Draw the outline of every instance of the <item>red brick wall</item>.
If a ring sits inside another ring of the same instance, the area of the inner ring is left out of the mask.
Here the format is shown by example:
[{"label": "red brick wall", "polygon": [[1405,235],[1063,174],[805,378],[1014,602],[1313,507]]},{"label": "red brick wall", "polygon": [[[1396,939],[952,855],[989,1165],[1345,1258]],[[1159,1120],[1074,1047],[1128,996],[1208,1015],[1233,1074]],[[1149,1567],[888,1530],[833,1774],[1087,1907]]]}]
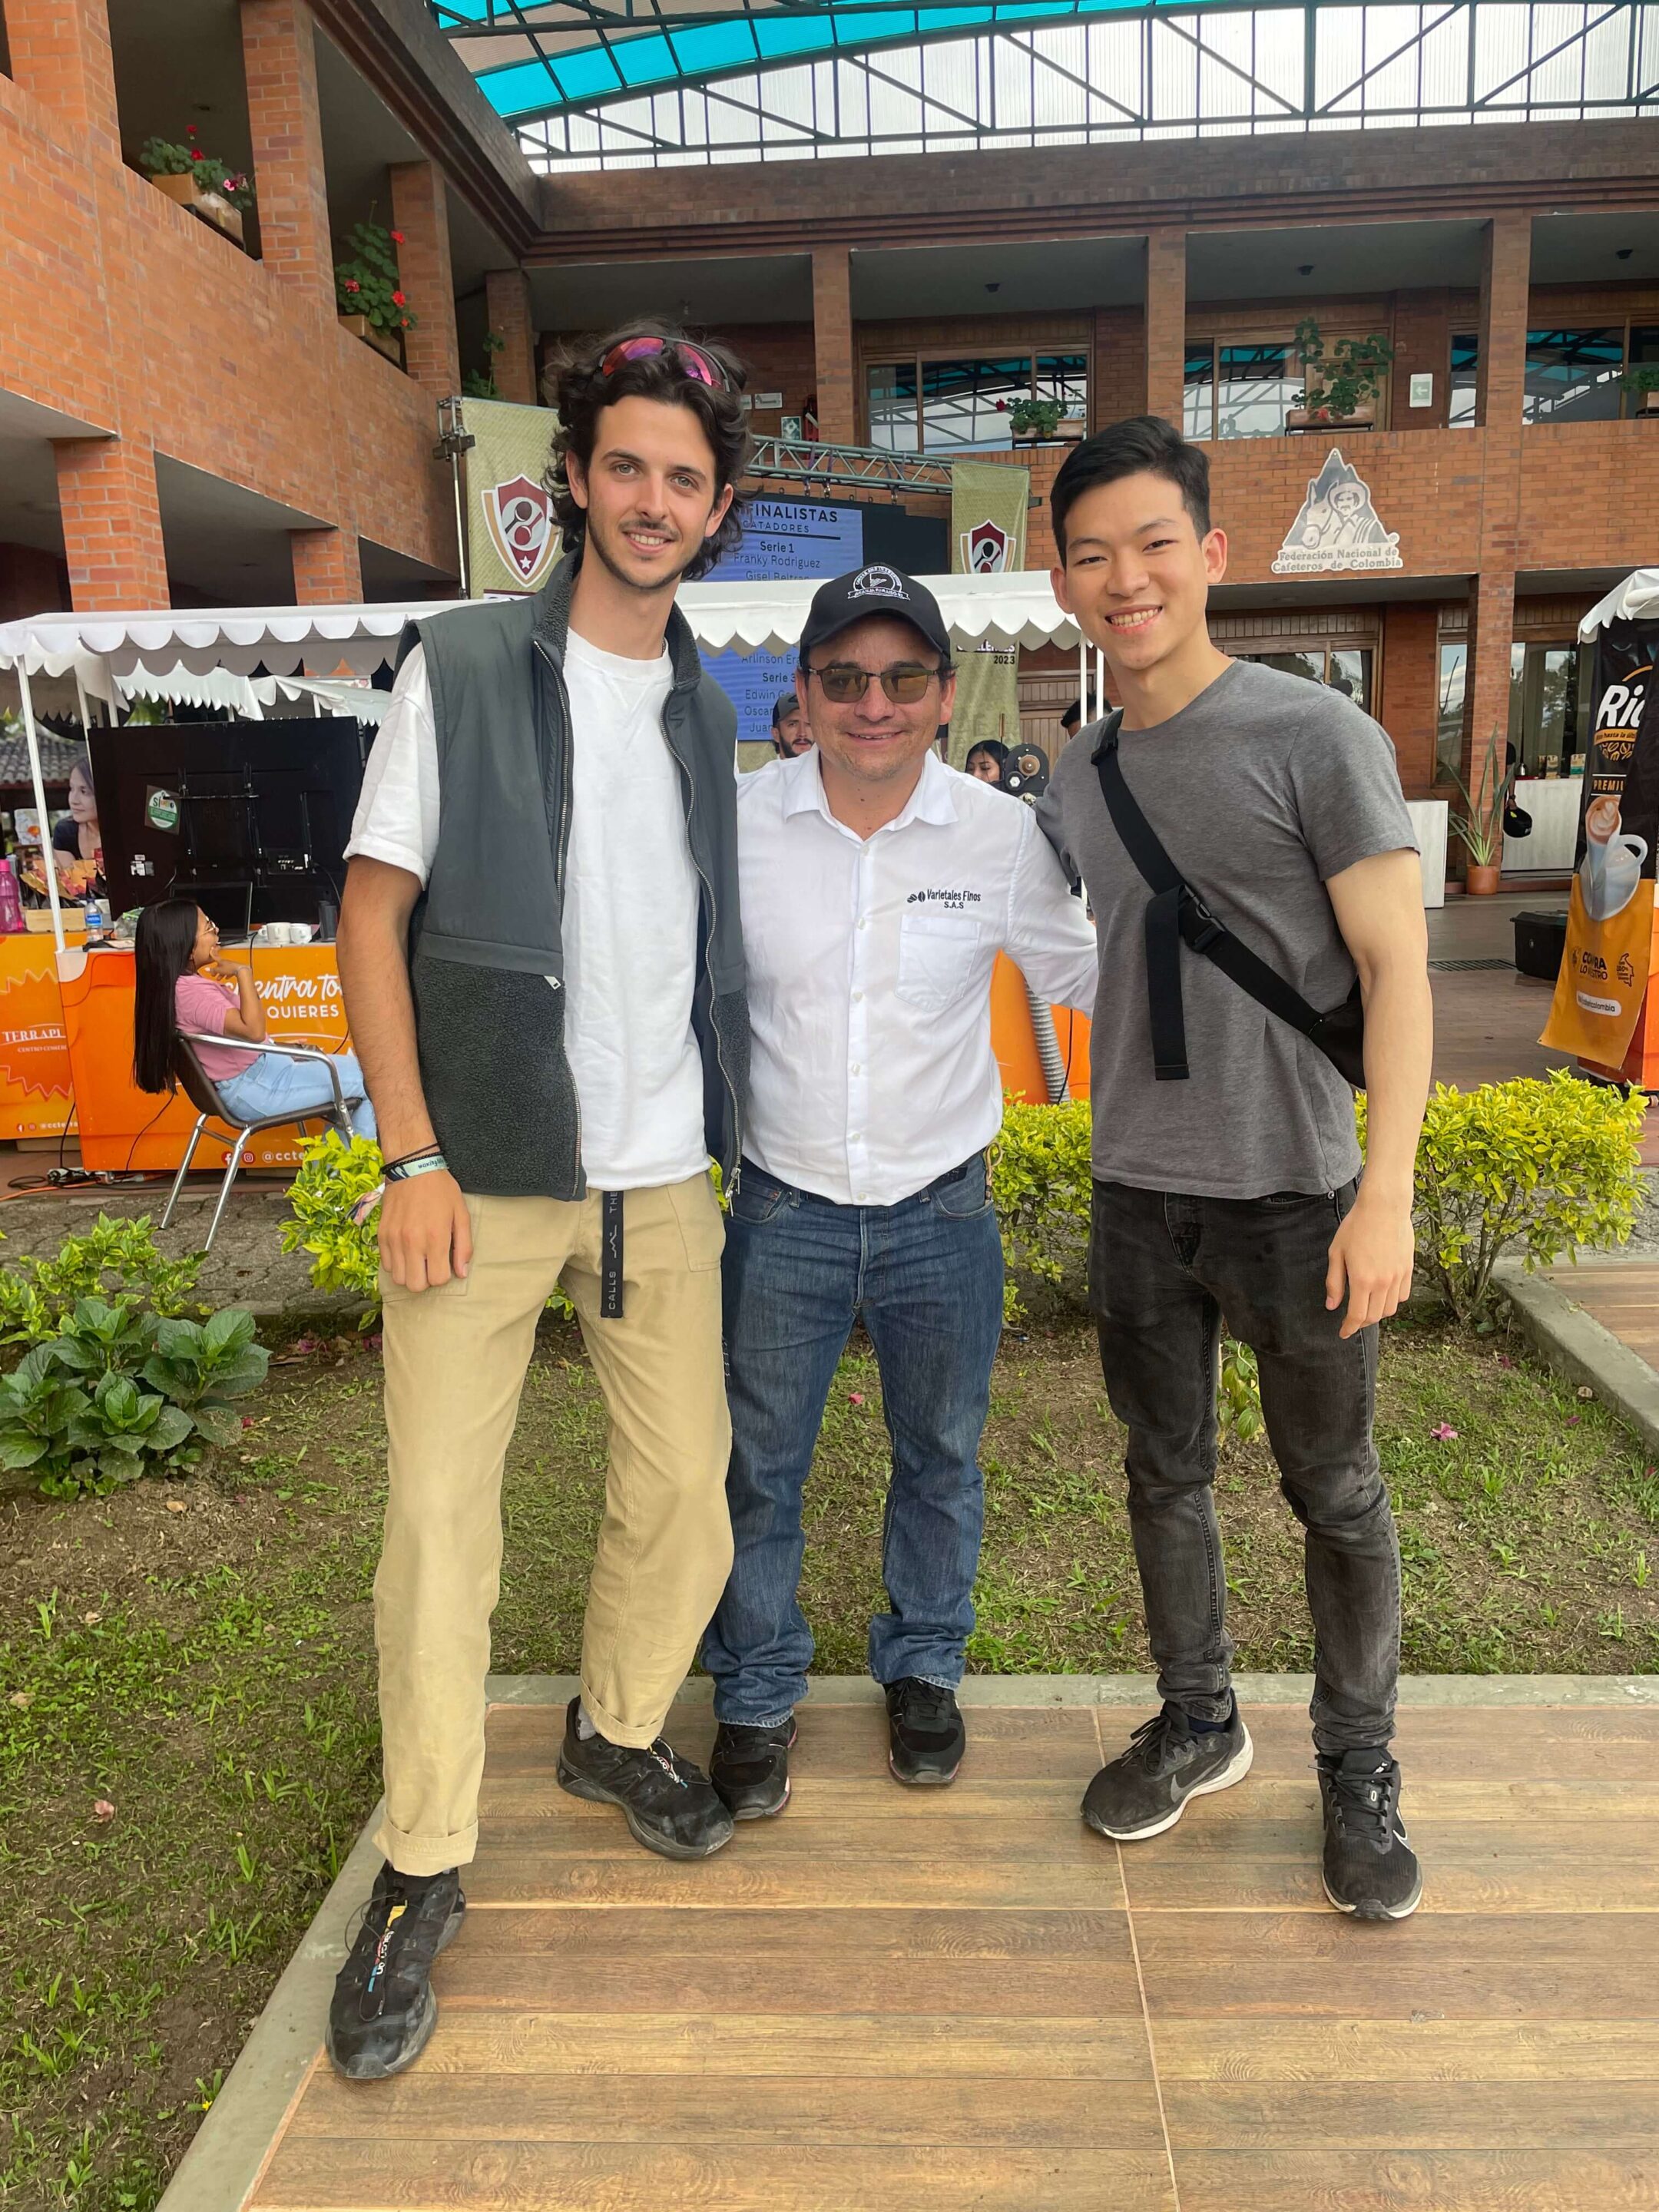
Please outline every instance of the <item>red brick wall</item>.
[{"label": "red brick wall", "polygon": [[1186,330],[1186,244],[1184,232],[1158,230],[1147,238],[1145,341],[1146,411],[1180,425],[1182,419],[1182,384]]},{"label": "red brick wall", "polygon": [[76,611],[120,607],[161,608],[170,603],[153,451],[137,434],[117,439],[63,441],[54,446],[60,515],[73,604]]},{"label": "red brick wall", "polygon": [[333,301],[332,254],[324,167],[313,20],[304,0],[244,0],[241,14],[244,71],[257,191],[262,261],[265,268],[324,301]]},{"label": "red brick wall", "polygon": [[[38,334],[40,342],[7,348],[0,360],[0,386],[133,442],[138,485],[151,449],[451,573],[454,563],[453,505],[447,474],[432,461],[432,395],[337,326],[330,295],[255,262],[125,167],[71,114],[43,104],[21,82],[0,77],[0,290],[9,327]],[[77,606],[155,604],[154,549],[133,548],[131,568],[94,586],[88,561],[76,586]],[[40,0],[6,0],[15,56],[19,11],[29,18]],[[149,525],[136,507],[134,527],[142,537]]]},{"label": "red brick wall", "polygon": [[489,272],[486,276],[487,328],[505,341],[504,349],[493,357],[495,380],[504,401],[530,405],[537,402],[536,340],[528,282],[521,269]]},{"label": "red brick wall", "polygon": [[1401,783],[1408,798],[1428,797],[1433,786],[1435,773],[1438,669],[1438,609],[1434,605],[1389,605],[1383,609],[1379,684],[1373,710],[1395,743]]},{"label": "red brick wall", "polygon": [[849,254],[846,247],[829,246],[813,250],[814,339],[818,434],[825,443],[850,444],[858,442],[858,409],[854,382],[854,354],[851,314]]},{"label": "red brick wall", "polygon": [[392,164],[389,171],[395,229],[401,236],[396,248],[400,282],[415,326],[404,332],[404,358],[409,375],[435,398],[456,396],[461,386],[446,187],[441,173],[429,161]]}]

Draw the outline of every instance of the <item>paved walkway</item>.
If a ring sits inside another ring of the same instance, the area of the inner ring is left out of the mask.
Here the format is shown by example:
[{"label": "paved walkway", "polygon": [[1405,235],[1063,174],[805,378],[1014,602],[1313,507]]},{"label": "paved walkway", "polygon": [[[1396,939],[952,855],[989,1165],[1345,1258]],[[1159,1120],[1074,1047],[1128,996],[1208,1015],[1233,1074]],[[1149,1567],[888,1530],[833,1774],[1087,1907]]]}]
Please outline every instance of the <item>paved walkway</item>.
[{"label": "paved walkway", "polygon": [[[950,1792],[902,1792],[885,1772],[884,1717],[864,1683],[826,1682],[803,1712],[793,1804],[702,1867],[674,1866],[629,1846],[616,1814],[563,1796],[552,1778],[562,1685],[521,1683],[491,1712],[483,1851],[470,1875],[468,1925],[434,1977],[443,2013],[429,2051],[395,2083],[343,2084],[315,2053],[342,1926],[374,1869],[359,1850],[169,2193],[165,2212],[390,2212],[420,2208],[754,2212],[1305,2212],[1316,2203],[1370,2212],[1591,2212],[1659,2204],[1659,1861],[1653,1851],[1659,1682],[1409,1683],[1401,1729],[1408,1819],[1429,1872],[1422,1911],[1396,1928],[1350,1924],[1323,1902],[1303,1682],[1268,1677],[1242,1685],[1258,1758],[1246,1784],[1200,1803],[1164,1838],[1120,1850],[1083,1829],[1076,1807],[1089,1775],[1142,1717],[1147,1685],[1109,1679],[973,1683],[969,1763]],[[675,1742],[702,1755],[712,1729],[706,1707],[677,1708]]]}]

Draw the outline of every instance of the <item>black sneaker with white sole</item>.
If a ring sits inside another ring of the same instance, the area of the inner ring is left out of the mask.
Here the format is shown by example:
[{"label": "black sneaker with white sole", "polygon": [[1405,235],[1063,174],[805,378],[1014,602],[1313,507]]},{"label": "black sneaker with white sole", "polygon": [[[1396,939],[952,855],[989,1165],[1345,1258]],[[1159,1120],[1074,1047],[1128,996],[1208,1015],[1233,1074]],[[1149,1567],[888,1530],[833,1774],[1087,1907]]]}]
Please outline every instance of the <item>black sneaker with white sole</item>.
[{"label": "black sneaker with white sole", "polygon": [[966,1749],[965,1728],[953,1690],[920,1678],[904,1677],[886,1686],[884,1693],[890,1723],[890,1767],[896,1780],[913,1785],[945,1786],[954,1781]]},{"label": "black sneaker with white sole", "polygon": [[459,1932],[466,1905],[456,1869],[423,1878],[404,1876],[383,1863],[346,1963],[337,1978],[325,2035],[328,2056],[337,2069],[351,2080],[384,2079],[407,2068],[424,2048],[436,2023],[438,2007],[428,1984],[433,1961]]},{"label": "black sneaker with white sole", "polygon": [[709,1780],[735,1820],[771,1817],[781,1812],[790,1798],[788,1754],[796,1740],[796,1724],[793,1714],[781,1724],[768,1727],[723,1723],[718,1728],[710,1762]]},{"label": "black sneaker with white sole", "polygon": [[1422,1894],[1421,1870],[1399,1814],[1401,1770],[1386,1749],[1351,1749],[1340,1754],[1319,1754],[1316,1760],[1324,1818],[1323,1882],[1329,1902],[1340,1911],[1365,1920],[1401,1920],[1416,1911]]},{"label": "black sneaker with white sole", "polygon": [[1253,1743],[1235,1703],[1226,1729],[1195,1730],[1184,1710],[1167,1702],[1156,1717],[1134,1732],[1126,1750],[1097,1772],[1085,1794],[1081,1809],[1086,1823],[1103,1835],[1117,1841],[1146,1839],[1166,1831],[1178,1822],[1190,1798],[1224,1790],[1245,1778],[1253,1760]]},{"label": "black sneaker with white sole", "polygon": [[653,1851],[677,1860],[698,1860],[711,1855],[732,1841],[733,1818],[702,1771],[675,1753],[661,1737],[647,1747],[618,1747],[597,1733],[584,1738],[578,1732],[579,1698],[570,1699],[567,1726],[557,1759],[556,1778],[561,1787],[578,1797],[618,1806],[635,1840]]}]

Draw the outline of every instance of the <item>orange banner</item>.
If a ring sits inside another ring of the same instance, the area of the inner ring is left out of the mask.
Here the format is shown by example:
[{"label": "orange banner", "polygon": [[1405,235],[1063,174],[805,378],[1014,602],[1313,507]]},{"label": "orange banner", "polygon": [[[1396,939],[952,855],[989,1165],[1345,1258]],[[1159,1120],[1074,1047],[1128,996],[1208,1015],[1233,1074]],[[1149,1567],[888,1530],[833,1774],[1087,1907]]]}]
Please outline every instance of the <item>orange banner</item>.
[{"label": "orange banner", "polygon": [[70,1103],[71,1079],[52,939],[33,932],[0,936],[0,1139],[60,1135],[65,1127]]}]

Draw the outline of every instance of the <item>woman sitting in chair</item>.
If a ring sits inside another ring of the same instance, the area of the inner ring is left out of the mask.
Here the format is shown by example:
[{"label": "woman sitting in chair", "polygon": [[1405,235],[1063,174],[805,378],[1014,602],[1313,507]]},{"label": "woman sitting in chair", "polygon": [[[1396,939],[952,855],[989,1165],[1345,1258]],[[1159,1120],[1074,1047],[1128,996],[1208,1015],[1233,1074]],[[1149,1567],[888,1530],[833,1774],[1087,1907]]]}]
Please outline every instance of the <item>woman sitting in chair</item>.
[{"label": "woman sitting in chair", "polygon": [[[220,960],[218,931],[210,918],[189,900],[172,899],[142,910],[136,933],[135,1082],[154,1094],[176,1089],[173,1054],[179,1030],[238,1040],[240,1047],[195,1044],[201,1067],[231,1113],[244,1127],[277,1117],[320,1116],[334,1105],[328,1070],[314,1060],[292,1059],[276,1050],[258,1051],[268,1033],[250,967]],[[354,1133],[374,1139],[378,1131],[358,1061],[352,1054],[331,1054],[349,1106]]]}]

